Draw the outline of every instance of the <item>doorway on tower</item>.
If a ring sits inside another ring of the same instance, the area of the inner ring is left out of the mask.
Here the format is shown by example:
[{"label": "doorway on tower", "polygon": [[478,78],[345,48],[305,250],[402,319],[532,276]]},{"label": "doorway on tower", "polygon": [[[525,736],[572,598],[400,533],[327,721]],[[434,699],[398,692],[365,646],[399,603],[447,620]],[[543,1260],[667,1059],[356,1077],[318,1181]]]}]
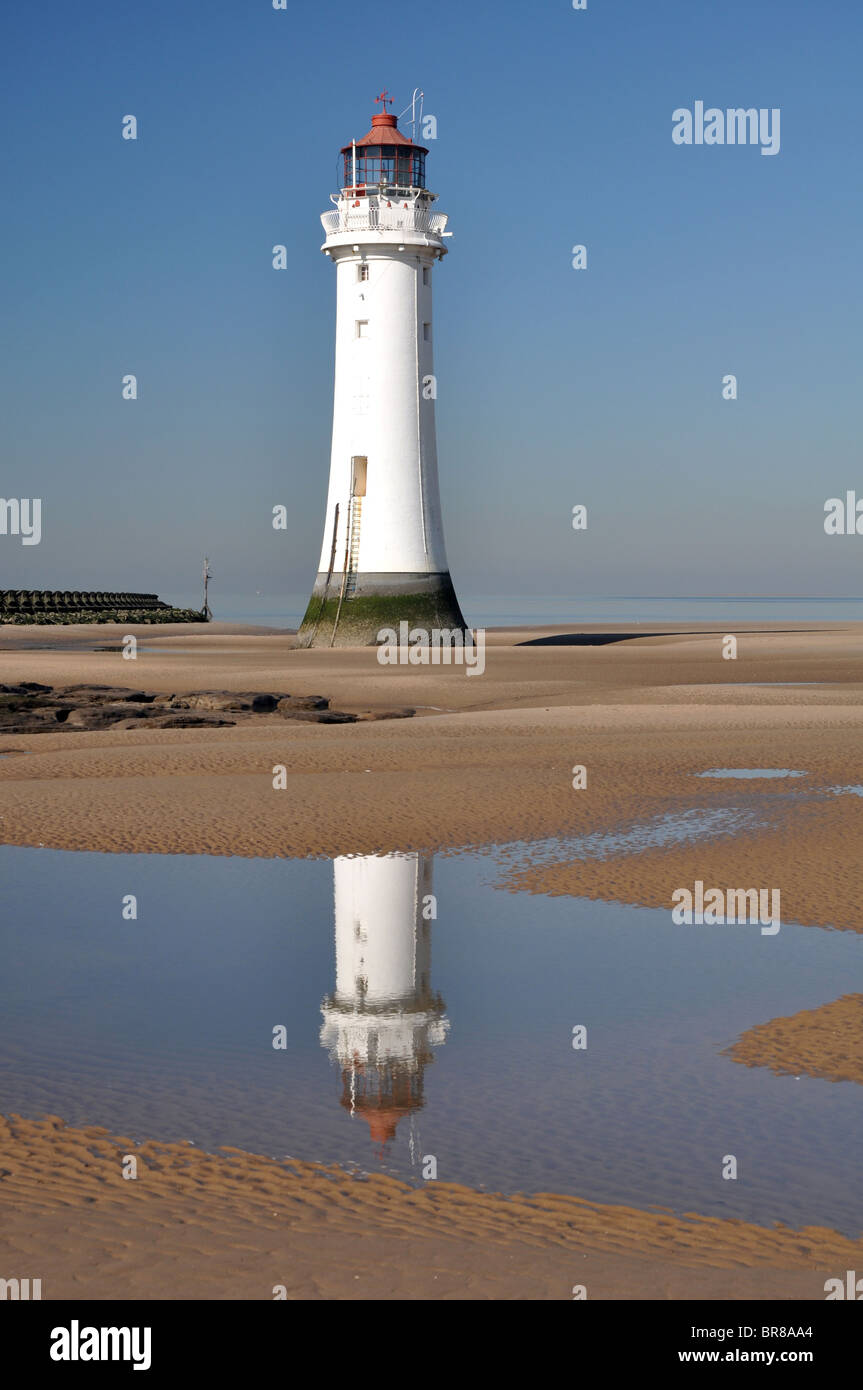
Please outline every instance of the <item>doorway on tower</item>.
[{"label": "doorway on tower", "polygon": [[353,456],[351,461],[352,465],[352,472],[351,493],[352,497],[364,497],[366,493],[366,485],[368,461],[367,456]]}]

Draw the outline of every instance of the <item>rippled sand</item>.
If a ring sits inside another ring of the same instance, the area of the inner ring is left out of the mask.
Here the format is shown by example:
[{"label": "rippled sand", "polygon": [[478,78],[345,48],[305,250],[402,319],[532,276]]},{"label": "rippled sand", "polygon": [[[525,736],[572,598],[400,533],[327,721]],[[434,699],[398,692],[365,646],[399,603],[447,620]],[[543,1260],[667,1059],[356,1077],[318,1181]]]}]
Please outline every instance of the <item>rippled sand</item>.
[{"label": "rippled sand", "polygon": [[[0,1194],[6,1267],[43,1281],[42,1298],[273,1299],[276,1290],[289,1298],[367,1298],[569,1299],[580,1285],[588,1298],[823,1299],[825,1280],[863,1263],[863,1243],[814,1227],[798,1230],[592,1204],[552,1194],[503,1197],[445,1183],[430,1183],[421,1192],[389,1177],[350,1178],[341,1171],[301,1162],[288,1165],[231,1150],[216,1156],[202,1154],[185,1144],[140,1144],[95,1127],[68,1129],[57,1116],[31,1123],[15,1117],[0,1120]],[[137,1161],[137,1178],[122,1177],[132,1155]]]},{"label": "rippled sand", "polygon": [[848,1081],[863,1085],[863,994],[849,994],[816,1009],[801,1011],[789,1017],[777,1018],[747,1030],[726,1053],[749,1067],[767,1067],[779,1074],[806,1074],[838,1082]]}]

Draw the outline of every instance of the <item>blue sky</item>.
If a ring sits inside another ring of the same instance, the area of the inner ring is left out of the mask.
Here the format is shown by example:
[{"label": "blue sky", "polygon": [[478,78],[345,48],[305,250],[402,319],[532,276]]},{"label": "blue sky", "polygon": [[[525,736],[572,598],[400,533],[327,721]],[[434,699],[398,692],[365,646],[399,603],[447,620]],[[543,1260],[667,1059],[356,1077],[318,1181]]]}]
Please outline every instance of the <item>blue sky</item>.
[{"label": "blue sky", "polygon": [[[465,594],[859,594],[863,537],[826,537],[823,502],[863,483],[860,455],[859,73],[863,20],[855,0],[730,0],[718,7],[682,0],[569,3],[403,3],[393,10],[340,2],[273,10],[271,0],[155,0],[136,5],[49,3],[6,9],[0,22],[4,297],[0,496],[43,498],[43,541],[38,547],[0,536],[0,587],[144,589],[175,599],[195,592],[205,549],[224,592],[282,594],[310,589],[319,556],[329,461],[335,276],[319,248],[340,146],[368,130],[376,93],[387,86],[401,111],[417,84],[438,124],[427,173],[455,234],[435,287],[438,444],[446,535],[454,581]],[[764,158],[757,147],[680,147],[671,142],[672,110],[695,104],[781,108],[781,153]],[[121,400],[121,376],[138,375],[139,401]],[[572,532],[572,504],[588,505],[588,531]],[[571,269],[573,244],[588,245],[588,270]],[[288,505],[288,531],[272,531],[274,504]],[[288,270],[271,269],[273,244],[288,246]],[[722,400],[724,374],[738,375],[739,399]],[[127,112],[140,122],[137,142],[120,139]]]}]

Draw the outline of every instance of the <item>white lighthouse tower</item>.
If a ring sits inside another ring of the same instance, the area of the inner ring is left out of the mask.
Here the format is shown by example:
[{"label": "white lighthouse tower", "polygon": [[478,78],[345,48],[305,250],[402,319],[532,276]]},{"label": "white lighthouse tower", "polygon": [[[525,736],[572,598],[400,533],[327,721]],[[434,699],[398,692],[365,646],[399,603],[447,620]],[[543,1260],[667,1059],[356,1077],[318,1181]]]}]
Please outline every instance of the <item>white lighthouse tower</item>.
[{"label": "white lighthouse tower", "polygon": [[435,270],[445,254],[446,215],[431,210],[437,196],[426,189],[426,151],[399,130],[384,93],[368,134],[341,148],[343,183],[332,210],[321,215],[326,239],[321,249],[337,266],[337,305],[333,429],[328,498],[318,575],[300,631],[301,645],[352,645],[374,643],[381,627],[396,628],[403,619],[425,630],[466,628],[451,580],[444,545],[436,456],[432,294]]},{"label": "white lighthouse tower", "polygon": [[421,1109],[424,1103],[424,1070],[433,1057],[433,1049],[444,1042],[449,1025],[441,998],[431,989],[431,857],[416,854],[391,854],[384,856],[341,857],[334,860],[336,989],[322,1004],[323,1023],[320,1038],[342,1073],[342,1106],[366,1120],[373,1140],[381,1145],[394,1138],[399,1121]]}]

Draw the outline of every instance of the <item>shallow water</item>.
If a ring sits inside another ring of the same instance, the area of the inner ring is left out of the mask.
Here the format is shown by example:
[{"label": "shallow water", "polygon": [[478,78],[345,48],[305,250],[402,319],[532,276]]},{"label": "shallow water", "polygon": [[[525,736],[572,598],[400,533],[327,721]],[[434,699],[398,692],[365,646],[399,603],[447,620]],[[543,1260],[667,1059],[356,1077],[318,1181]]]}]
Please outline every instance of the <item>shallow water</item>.
[{"label": "shallow water", "polygon": [[[646,624],[661,622],[712,622],[716,623],[761,622],[858,621],[863,619],[863,600],[856,596],[823,598],[813,597],[775,598],[766,597],[664,596],[507,595],[483,595],[460,590],[461,607],[470,626],[502,626],[621,623]],[[235,594],[217,595],[215,617],[228,622],[268,623],[296,627],[304,614],[309,596],[306,590],[300,594],[271,595]],[[169,596],[179,607],[198,608],[201,593]]]},{"label": "shallow water", "polygon": [[807,776],[808,772],[781,768],[717,768],[694,774],[698,777],[703,778],[738,779],[762,779],[795,778]]},{"label": "shallow water", "polygon": [[[99,1124],[131,1138],[190,1139],[209,1150],[225,1144],[278,1157],[287,1155],[393,1173],[419,1182],[423,1157],[436,1157],[439,1178],[494,1190],[553,1190],[596,1200],[795,1224],[822,1223],[856,1234],[863,1226],[859,1171],[863,1088],[746,1068],[719,1054],[743,1029],[860,989],[863,942],[854,934],[783,925],[777,937],[763,937],[756,926],[678,927],[665,911],[500,891],[503,863],[485,853],[305,861],[79,853],[0,847],[0,920],[5,968],[0,989],[0,1110]],[[722,1181],[721,1164],[727,1153],[738,1158],[739,1180]],[[136,894],[138,920],[122,920],[122,899]],[[587,1050],[572,1049],[575,1026],[587,1026]],[[272,1047],[277,1027],[284,1026],[285,1049]]]},{"label": "shallow water", "polygon": [[690,808],[684,811],[664,813],[614,831],[595,831],[585,835],[549,837],[539,842],[516,841],[491,847],[489,852],[501,859],[527,859],[532,866],[575,859],[605,860],[617,854],[637,853],[650,849],[700,842],[723,835],[734,834],[766,826],[773,811],[771,807],[737,807]]},{"label": "shallow water", "polygon": [[[200,660],[208,654],[208,648],[201,646],[194,648],[185,648],[172,645],[176,638],[164,638],[164,645],[149,645],[143,644],[139,641],[136,650],[136,658],[147,654],[192,657]],[[233,649],[214,645],[209,649],[220,659],[225,656],[232,655],[250,656],[248,647]],[[110,653],[122,652],[123,648],[118,645],[102,647],[87,648],[95,652]]]}]

